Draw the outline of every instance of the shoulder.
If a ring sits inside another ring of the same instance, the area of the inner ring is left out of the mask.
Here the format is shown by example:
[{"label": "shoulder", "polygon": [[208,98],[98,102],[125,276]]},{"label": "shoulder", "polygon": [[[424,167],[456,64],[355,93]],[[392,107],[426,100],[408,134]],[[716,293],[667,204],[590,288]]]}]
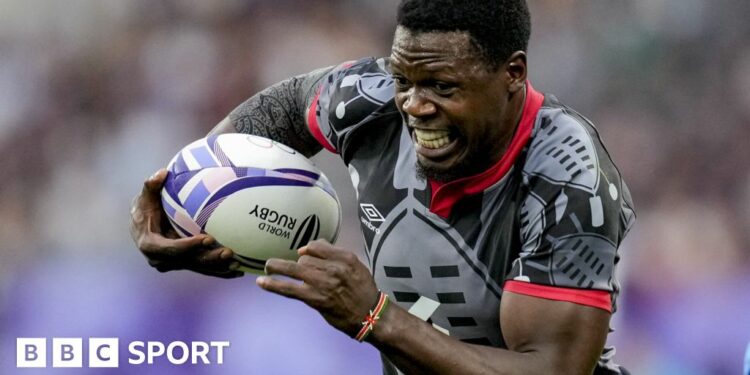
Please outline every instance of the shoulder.
[{"label": "shoulder", "polygon": [[382,58],[374,58],[370,57],[341,64],[332,70],[321,85],[320,90],[320,105],[332,106],[333,112],[343,118],[351,100],[361,99],[365,102],[378,106],[385,104],[393,98],[393,80],[389,71],[388,59]]},{"label": "shoulder", "polygon": [[371,57],[341,64],[330,71],[320,84],[308,112],[308,123],[312,132],[323,145],[330,150],[340,152],[345,138],[355,129],[373,119],[397,111],[393,102],[394,91],[393,81],[390,71],[388,59]]},{"label": "shoulder", "polygon": [[[604,146],[596,129],[590,121],[571,109],[557,102],[554,97],[547,95],[538,113],[522,170],[521,203],[519,207],[521,250],[509,278],[536,284],[577,289],[594,289],[616,294],[619,287],[614,276],[615,267],[619,260],[618,247],[633,225],[635,216],[629,191]],[[612,298],[606,294],[601,294],[604,298],[594,298],[596,303],[583,303],[611,311]]]},{"label": "shoulder", "polygon": [[568,185],[581,189],[593,194],[598,190],[602,177],[619,179],[619,173],[604,146],[597,130],[592,122],[572,109],[562,104],[553,96],[547,95],[538,115],[531,137],[523,172],[528,177],[532,176],[545,179],[552,183]]},{"label": "shoulder", "polygon": [[[522,234],[532,248],[537,246],[542,234],[554,234],[557,238],[571,235],[592,234],[611,243],[616,247],[632,226],[635,218],[632,200],[630,193],[618,170],[606,149],[594,125],[587,119],[568,107],[561,104],[552,96],[548,95],[538,114],[522,170],[523,184],[525,193],[520,213],[526,218],[521,225]],[[546,213],[554,213],[549,218]]]}]

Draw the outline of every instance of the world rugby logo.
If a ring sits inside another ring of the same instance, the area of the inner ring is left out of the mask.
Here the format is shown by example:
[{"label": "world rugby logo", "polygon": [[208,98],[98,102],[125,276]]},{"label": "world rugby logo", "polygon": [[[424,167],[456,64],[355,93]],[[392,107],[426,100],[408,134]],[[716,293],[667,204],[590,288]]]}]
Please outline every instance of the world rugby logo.
[{"label": "world rugby logo", "polygon": [[184,238],[207,232],[222,246],[231,249],[244,272],[262,274],[267,259],[276,258],[295,261],[300,255],[291,249],[306,245],[309,240],[320,239],[335,243],[341,222],[340,206],[335,191],[323,173],[307,158],[290,148],[266,138],[236,133],[202,138],[186,146],[175,155],[168,167],[168,175],[161,195],[164,213],[175,231]]},{"label": "world rugby logo", "polygon": [[317,239],[319,235],[320,227],[320,221],[317,215],[313,214],[304,219],[299,227],[296,232],[293,240],[290,247],[290,250],[295,250],[305,245],[312,240]]}]

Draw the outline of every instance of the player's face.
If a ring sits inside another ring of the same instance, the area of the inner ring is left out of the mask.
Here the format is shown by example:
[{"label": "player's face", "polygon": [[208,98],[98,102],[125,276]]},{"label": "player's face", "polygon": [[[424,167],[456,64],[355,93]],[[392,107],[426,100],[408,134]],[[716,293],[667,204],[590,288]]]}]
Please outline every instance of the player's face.
[{"label": "player's face", "polygon": [[509,86],[514,84],[507,73],[507,64],[497,69],[493,70],[481,59],[466,32],[414,32],[399,26],[396,31],[392,48],[391,67],[396,89],[395,100],[410,130],[417,156],[419,173],[424,177],[439,181],[448,181],[478,173],[490,167],[500,159],[511,138],[518,120],[519,105],[511,105]]}]

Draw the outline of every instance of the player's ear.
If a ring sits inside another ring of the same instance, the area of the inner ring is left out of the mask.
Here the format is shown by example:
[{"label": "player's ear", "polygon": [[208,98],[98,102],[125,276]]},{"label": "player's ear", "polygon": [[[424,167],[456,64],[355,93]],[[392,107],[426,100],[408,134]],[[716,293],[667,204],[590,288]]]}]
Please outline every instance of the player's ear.
[{"label": "player's ear", "polygon": [[508,91],[512,94],[518,92],[524,88],[527,76],[527,65],[526,53],[523,51],[515,51],[506,62],[504,71],[505,71],[506,78],[508,85]]}]

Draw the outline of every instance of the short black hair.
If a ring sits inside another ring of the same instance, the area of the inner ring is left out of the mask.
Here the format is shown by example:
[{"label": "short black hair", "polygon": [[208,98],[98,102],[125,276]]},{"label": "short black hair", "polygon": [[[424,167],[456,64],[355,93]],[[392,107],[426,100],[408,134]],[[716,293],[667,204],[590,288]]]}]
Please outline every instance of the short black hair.
[{"label": "short black hair", "polygon": [[531,30],[529,10],[525,0],[403,0],[399,6],[397,20],[399,25],[416,32],[439,32],[464,31],[468,32],[472,43],[478,50],[482,58],[495,70],[499,67],[516,51],[526,51]]}]

